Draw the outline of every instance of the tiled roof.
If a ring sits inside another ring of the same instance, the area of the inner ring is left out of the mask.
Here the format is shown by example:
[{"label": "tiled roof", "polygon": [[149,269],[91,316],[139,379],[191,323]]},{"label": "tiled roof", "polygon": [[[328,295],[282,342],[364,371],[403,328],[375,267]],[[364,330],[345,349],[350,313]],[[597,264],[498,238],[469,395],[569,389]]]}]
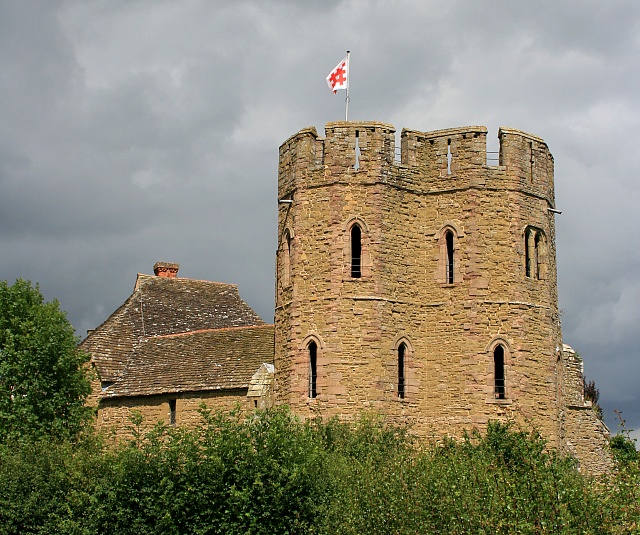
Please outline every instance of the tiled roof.
[{"label": "tiled roof", "polygon": [[114,382],[121,378],[139,344],[152,337],[211,329],[264,325],[264,321],[241,299],[236,285],[181,278],[168,278],[139,274],[133,293],[112,315],[80,344],[80,348],[92,355],[92,360],[103,382]]},{"label": "tiled roof", "polygon": [[272,362],[274,353],[274,325],[262,325],[260,326],[214,329],[180,334],[149,337],[141,342],[130,357],[120,379],[101,393],[103,397],[115,397],[149,395],[162,393],[204,391],[239,388],[247,388],[253,375],[262,364]]}]

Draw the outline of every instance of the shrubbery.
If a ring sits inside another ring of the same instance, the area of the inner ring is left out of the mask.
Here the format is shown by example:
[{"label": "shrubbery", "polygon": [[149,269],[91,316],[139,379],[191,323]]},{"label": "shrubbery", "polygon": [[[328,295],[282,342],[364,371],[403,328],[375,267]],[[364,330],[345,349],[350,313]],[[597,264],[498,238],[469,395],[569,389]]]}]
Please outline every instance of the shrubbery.
[{"label": "shrubbery", "polygon": [[93,435],[82,436],[72,445],[43,439],[30,444],[0,445],[0,534],[55,533],[84,534],[346,534],[587,533],[637,533],[640,517],[638,509],[638,457],[626,449],[616,474],[597,482],[579,474],[572,462],[549,451],[539,436],[493,422],[483,436],[473,433],[461,441],[446,440],[439,444],[425,443],[373,416],[350,425],[336,420],[301,423],[283,408],[242,417],[241,413],[203,413],[203,426],[196,430],[159,426],[143,436],[134,424],[132,441],[107,448]]}]

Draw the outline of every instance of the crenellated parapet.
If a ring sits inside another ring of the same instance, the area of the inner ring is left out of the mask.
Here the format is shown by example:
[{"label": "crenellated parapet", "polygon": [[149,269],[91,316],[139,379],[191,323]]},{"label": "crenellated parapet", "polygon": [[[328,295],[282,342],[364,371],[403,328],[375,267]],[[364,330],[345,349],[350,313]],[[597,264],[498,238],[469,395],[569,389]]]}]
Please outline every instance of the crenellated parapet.
[{"label": "crenellated parapet", "polygon": [[394,161],[395,129],[392,125],[376,122],[349,122],[341,121],[329,123],[325,126],[324,161],[330,173],[341,172],[343,168],[350,168],[356,171],[371,173],[376,173],[384,167],[391,165]]},{"label": "crenellated parapet", "polygon": [[461,178],[478,169],[482,169],[486,162],[486,140],[487,128],[482,126],[472,126],[425,132],[403,129],[401,140],[401,162],[409,168],[422,174],[431,180],[441,181],[451,178]]},{"label": "crenellated parapet", "polygon": [[[317,166],[316,157],[317,152],[318,136],[315,127],[308,127],[289,137],[280,147],[279,152],[278,191],[278,198],[281,199],[287,196],[296,186],[299,181],[306,179],[310,171]],[[320,148],[320,153],[322,153],[322,148]]]},{"label": "crenellated parapet", "polygon": [[500,154],[499,159],[500,165],[506,169],[512,182],[513,186],[534,195],[547,199],[550,205],[554,208],[554,164],[553,157],[543,139],[522,131],[505,127],[500,127],[498,135],[500,146]]},{"label": "crenellated parapet", "polygon": [[400,138],[400,147],[396,149],[395,129],[391,124],[376,122],[329,122],[325,127],[325,137],[319,137],[314,127],[305,128],[287,140],[280,148],[279,193],[280,198],[299,187],[347,179],[353,182],[379,181],[424,192],[433,192],[474,187],[488,187],[494,189],[516,190],[544,200],[550,208],[554,208],[553,158],[544,140],[534,135],[512,128],[500,127],[498,135],[500,146],[498,158],[487,158],[487,128],[483,126],[469,126],[425,132],[403,128]]}]

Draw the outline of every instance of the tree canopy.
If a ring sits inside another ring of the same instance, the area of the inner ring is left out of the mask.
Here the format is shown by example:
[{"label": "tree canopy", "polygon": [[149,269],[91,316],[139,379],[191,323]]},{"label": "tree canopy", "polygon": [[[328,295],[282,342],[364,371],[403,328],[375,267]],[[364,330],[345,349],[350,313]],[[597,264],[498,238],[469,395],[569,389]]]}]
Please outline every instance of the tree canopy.
[{"label": "tree canopy", "polygon": [[0,440],[34,438],[45,436],[68,438],[78,433],[92,412],[84,403],[90,391],[90,382],[85,364],[89,357],[77,351],[77,340],[72,326],[56,300],[46,303],[38,285],[34,286],[28,281],[19,279],[12,285],[0,280]]}]

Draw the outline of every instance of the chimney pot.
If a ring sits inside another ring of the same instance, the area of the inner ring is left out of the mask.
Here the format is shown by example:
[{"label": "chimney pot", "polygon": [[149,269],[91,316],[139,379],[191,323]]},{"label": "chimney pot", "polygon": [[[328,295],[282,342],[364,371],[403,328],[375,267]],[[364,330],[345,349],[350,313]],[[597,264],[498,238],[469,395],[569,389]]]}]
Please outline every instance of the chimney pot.
[{"label": "chimney pot", "polygon": [[169,278],[176,278],[179,268],[179,264],[175,263],[165,262],[156,262],[153,268],[155,275],[160,277]]}]

